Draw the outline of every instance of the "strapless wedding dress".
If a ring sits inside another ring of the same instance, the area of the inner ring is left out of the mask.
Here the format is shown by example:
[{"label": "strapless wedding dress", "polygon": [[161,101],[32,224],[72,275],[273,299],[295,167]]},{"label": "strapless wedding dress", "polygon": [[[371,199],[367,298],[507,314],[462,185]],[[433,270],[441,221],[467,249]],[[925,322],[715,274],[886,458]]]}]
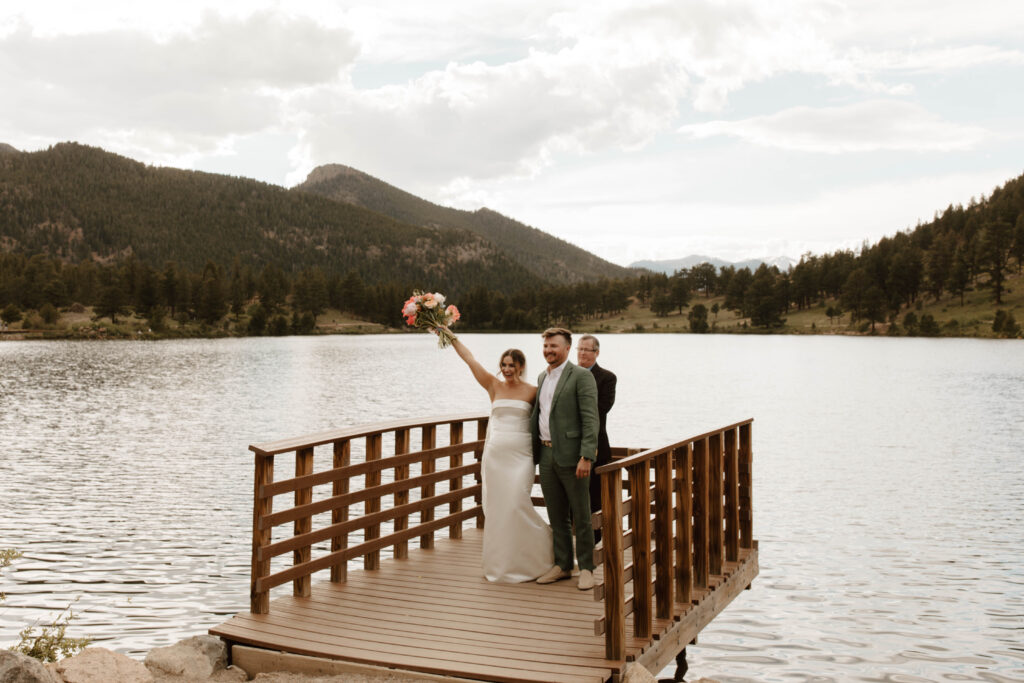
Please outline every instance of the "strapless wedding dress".
[{"label": "strapless wedding dress", "polygon": [[551,528],[532,505],[531,496],[534,480],[534,466],[530,428],[531,403],[513,399],[498,399],[493,402],[482,460],[482,503],[485,517],[482,562],[485,578],[495,582],[520,582],[534,580],[554,565]]}]

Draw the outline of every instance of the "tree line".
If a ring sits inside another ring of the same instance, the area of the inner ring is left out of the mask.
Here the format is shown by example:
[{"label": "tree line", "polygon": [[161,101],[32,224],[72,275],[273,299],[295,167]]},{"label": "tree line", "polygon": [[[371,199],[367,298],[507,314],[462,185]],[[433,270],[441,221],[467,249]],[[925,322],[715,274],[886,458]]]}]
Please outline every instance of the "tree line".
[{"label": "tree line", "polygon": [[[783,325],[785,316],[791,309],[802,310],[831,301],[826,313],[831,319],[849,314],[851,322],[868,321],[872,325],[896,318],[899,313],[910,308],[920,300],[951,298],[963,303],[966,292],[976,289],[987,289],[995,306],[1002,305],[1007,275],[1021,272],[1024,261],[1024,175],[995,190],[987,200],[973,201],[967,206],[951,205],[931,222],[862,247],[859,252],[842,250],[822,255],[806,254],[786,272],[763,264],[755,270],[726,267],[718,269],[707,262],[669,275],[655,274],[639,278],[638,299],[649,304],[654,313],[664,316],[688,306],[693,296],[724,296],[723,308],[749,318],[753,326],[768,328]],[[920,323],[915,314],[909,318],[912,329]]]},{"label": "tree line", "polygon": [[[314,266],[293,274],[274,263],[256,269],[236,261],[227,267],[210,261],[200,270],[190,270],[170,261],[158,270],[131,256],[106,265],[91,259],[72,264],[40,254],[0,253],[0,308],[5,322],[16,322],[31,310],[45,323],[55,322],[60,310],[75,306],[92,307],[95,317],[111,319],[112,324],[131,313],[146,319],[153,330],[164,330],[170,321],[217,326],[228,316],[248,317],[247,331],[254,335],[313,331],[317,318],[330,307],[368,321],[394,327],[404,324],[400,306],[414,289],[428,289],[421,281],[367,283],[356,270],[332,274]],[[597,282],[523,288],[510,295],[479,285],[469,289],[429,287],[448,292],[449,299],[458,301],[466,320],[462,328],[513,330],[532,329],[557,322],[571,322],[622,311],[630,304],[631,285],[626,281],[604,279]]]},{"label": "tree line", "polygon": [[[830,318],[877,323],[892,320],[905,309],[904,325],[911,332],[934,333],[934,320],[909,314],[914,303],[927,298],[960,300],[970,289],[987,288],[996,307],[1002,303],[1007,274],[1021,271],[1024,260],[1024,179],[1023,175],[969,206],[950,206],[929,223],[864,246],[859,251],[841,250],[822,255],[806,254],[786,272],[765,264],[756,269],[714,266],[706,263],[668,275],[655,273],[621,279],[607,278],[574,284],[530,284],[502,289],[439,269],[431,275],[411,271],[403,280],[382,272],[369,281],[358,269],[343,271],[311,266],[296,270],[289,263],[252,266],[236,258],[226,265],[209,259],[202,268],[190,268],[170,260],[157,269],[130,254],[104,264],[88,257],[74,262],[44,254],[0,253],[0,307],[7,322],[24,311],[35,311],[44,321],[74,303],[94,307],[95,315],[115,319],[131,311],[147,319],[156,331],[172,320],[218,326],[227,316],[246,317],[247,333],[258,334],[312,331],[317,317],[330,307],[387,326],[401,327],[401,304],[414,289],[442,291],[463,310],[462,329],[517,331],[534,330],[556,323],[568,325],[624,311],[634,298],[660,317],[687,309],[691,331],[708,331],[708,309],[699,298],[722,297],[721,307],[748,319],[753,327],[768,329],[781,326],[789,312],[830,303],[826,312]],[[1016,329],[1004,316],[1000,323]]]}]

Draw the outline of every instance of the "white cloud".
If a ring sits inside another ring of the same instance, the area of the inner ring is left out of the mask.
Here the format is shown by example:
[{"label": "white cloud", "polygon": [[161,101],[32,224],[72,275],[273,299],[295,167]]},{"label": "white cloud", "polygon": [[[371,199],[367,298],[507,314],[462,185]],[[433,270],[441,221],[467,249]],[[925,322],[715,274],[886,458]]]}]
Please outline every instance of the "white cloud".
[{"label": "white cloud", "polygon": [[351,165],[408,183],[417,180],[442,184],[464,175],[479,178],[531,174],[548,165],[553,156],[568,151],[579,154],[610,147],[639,148],[671,123],[677,112],[678,101],[687,88],[687,77],[670,64],[645,55],[620,55],[620,63],[612,65],[597,58],[587,46],[551,53],[532,52],[528,58],[495,66],[477,62],[466,64],[451,63],[443,70],[429,72],[412,82],[361,92],[346,84],[312,90],[292,102],[297,123],[306,131],[307,166],[343,159]]},{"label": "white cloud", "polygon": [[[0,11],[0,140],[28,149],[71,138],[153,163],[202,168],[294,184],[318,163],[350,164],[419,195],[469,208],[482,203],[614,257],[648,248],[633,237],[658,241],[657,252],[684,239],[739,250],[744,224],[757,225],[751,205],[787,206],[791,224],[767,241],[751,226],[747,240],[774,250],[799,221],[813,221],[818,178],[827,174],[834,187],[862,187],[843,173],[848,159],[885,186],[920,172],[921,159],[977,169],[1004,167],[1020,145],[1003,130],[1024,116],[1024,99],[1008,87],[1024,61],[1020,43],[1024,15],[1000,0],[962,2],[923,0],[689,0],[683,3],[666,0],[524,0],[408,2],[401,0],[224,0],[216,4],[197,0],[155,5],[117,0],[88,6],[68,0],[8,0]],[[685,230],[680,221],[712,219],[713,230]],[[755,154],[759,166],[746,171],[741,164]],[[804,193],[808,176],[816,187]]]},{"label": "white cloud", "polygon": [[326,81],[337,81],[339,73],[350,66],[357,53],[351,33],[341,29],[324,29],[307,18],[293,19],[264,11],[235,21],[207,12],[191,32],[158,39],[145,32],[123,29],[77,35],[38,36],[24,25],[0,39],[0,91],[5,92],[0,127],[10,142],[48,138],[57,140],[72,139],[100,144],[120,143],[112,150],[139,153],[144,160],[185,160],[203,152],[214,152],[234,136],[275,129],[283,122],[281,105],[288,92]]},{"label": "white cloud", "polygon": [[898,101],[874,100],[841,107],[796,107],[773,114],[734,121],[715,121],[684,126],[678,129],[681,134],[697,139],[724,136],[734,137],[757,145],[810,152],[837,153],[890,150],[909,151],[936,151],[969,150],[982,143],[988,135],[983,128],[944,121],[918,105]]}]

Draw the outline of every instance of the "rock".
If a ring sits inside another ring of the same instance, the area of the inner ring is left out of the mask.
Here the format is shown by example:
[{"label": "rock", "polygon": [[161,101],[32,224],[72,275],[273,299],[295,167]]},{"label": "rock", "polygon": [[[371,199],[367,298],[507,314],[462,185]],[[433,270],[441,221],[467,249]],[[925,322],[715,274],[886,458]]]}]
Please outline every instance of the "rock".
[{"label": "rock", "polygon": [[57,673],[63,678],[64,683],[153,683],[153,676],[142,663],[123,655],[104,648],[87,648],[75,656],[62,660],[56,664]]},{"label": "rock", "polygon": [[213,683],[241,683],[249,680],[248,674],[241,668],[234,666],[230,666],[217,672],[209,679]]},{"label": "rock", "polygon": [[634,662],[625,664],[623,674],[621,679],[622,683],[657,683],[658,679],[649,671],[643,666]]},{"label": "rock", "polygon": [[169,675],[183,677],[193,680],[204,680],[227,668],[227,650],[225,644],[218,638],[206,635],[192,637],[170,646],[154,649],[145,657],[145,666],[155,675]]},{"label": "rock", "polygon": [[58,683],[58,679],[46,667],[42,662],[21,653],[5,649],[0,649],[0,680],[4,683]]}]

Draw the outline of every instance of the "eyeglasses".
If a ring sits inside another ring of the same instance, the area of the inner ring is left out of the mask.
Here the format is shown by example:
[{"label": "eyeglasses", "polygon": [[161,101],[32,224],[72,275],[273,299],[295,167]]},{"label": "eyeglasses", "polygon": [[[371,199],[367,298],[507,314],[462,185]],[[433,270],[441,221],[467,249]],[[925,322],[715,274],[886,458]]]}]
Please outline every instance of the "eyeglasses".
[{"label": "eyeglasses", "polygon": [[578,347],[578,352],[596,353],[596,348],[592,348]]}]

